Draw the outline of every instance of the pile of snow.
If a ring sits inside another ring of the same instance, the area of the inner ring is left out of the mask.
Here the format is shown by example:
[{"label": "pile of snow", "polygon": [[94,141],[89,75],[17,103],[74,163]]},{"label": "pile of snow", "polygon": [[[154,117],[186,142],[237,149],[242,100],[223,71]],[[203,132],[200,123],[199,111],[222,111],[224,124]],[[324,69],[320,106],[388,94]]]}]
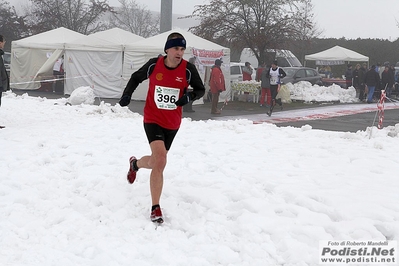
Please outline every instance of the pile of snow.
[{"label": "pile of snow", "polygon": [[290,92],[290,96],[291,100],[298,100],[306,102],[334,102],[338,101],[342,103],[352,103],[360,101],[356,96],[356,89],[353,87],[349,87],[348,89],[344,89],[339,86],[335,84],[327,87],[325,86],[313,85],[309,82],[305,81],[302,81],[294,84],[290,83],[285,85]]},{"label": "pile of snow", "polygon": [[7,128],[0,130],[0,256],[2,265],[56,265],[60,266],[113,265],[191,265],[198,266],[231,265],[319,265],[319,240],[399,240],[399,178],[398,138],[399,125],[378,130],[374,128],[370,139],[370,128],[355,133],[333,132],[314,130],[309,125],[301,128],[285,127],[280,128],[270,124],[255,124],[247,120],[225,121],[193,121],[185,118],[169,153],[161,204],[165,217],[165,224],[156,229],[149,219],[150,206],[149,181],[150,170],[139,170],[136,182],[130,186],[126,180],[129,156],[134,155],[139,157],[151,153],[143,128],[142,116],[118,105],[63,105],[57,100],[19,96],[8,92],[3,95],[0,120]]},{"label": "pile of snow", "polygon": [[68,102],[73,105],[88,104],[94,104],[95,100],[95,94],[93,89],[89,86],[83,86],[78,88],[73,91],[68,99]]}]

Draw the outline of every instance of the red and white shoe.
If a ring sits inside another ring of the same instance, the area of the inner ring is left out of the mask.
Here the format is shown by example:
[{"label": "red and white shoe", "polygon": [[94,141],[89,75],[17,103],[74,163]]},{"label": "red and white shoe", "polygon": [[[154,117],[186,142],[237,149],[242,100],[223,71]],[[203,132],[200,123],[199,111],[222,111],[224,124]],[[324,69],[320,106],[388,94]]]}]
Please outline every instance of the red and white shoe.
[{"label": "red and white shoe", "polygon": [[164,222],[161,209],[160,207],[156,207],[151,213],[150,217],[152,222],[161,223],[163,223]]},{"label": "red and white shoe", "polygon": [[127,175],[127,179],[130,184],[134,183],[135,179],[136,179],[136,175],[138,170],[135,170],[133,167],[133,162],[138,160],[135,158],[137,157],[132,156],[129,160],[129,167],[130,165]]}]

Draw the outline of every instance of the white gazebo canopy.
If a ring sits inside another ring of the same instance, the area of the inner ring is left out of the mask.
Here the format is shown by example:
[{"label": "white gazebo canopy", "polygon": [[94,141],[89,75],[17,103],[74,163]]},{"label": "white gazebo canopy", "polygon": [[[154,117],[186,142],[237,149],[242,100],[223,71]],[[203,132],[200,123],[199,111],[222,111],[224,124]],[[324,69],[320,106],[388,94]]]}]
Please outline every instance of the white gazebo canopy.
[{"label": "white gazebo canopy", "polygon": [[321,52],[305,56],[305,60],[310,60],[317,61],[317,63],[315,64],[322,65],[328,65],[345,64],[345,62],[368,62],[370,58],[354,51],[339,46],[335,46],[331,48]]}]

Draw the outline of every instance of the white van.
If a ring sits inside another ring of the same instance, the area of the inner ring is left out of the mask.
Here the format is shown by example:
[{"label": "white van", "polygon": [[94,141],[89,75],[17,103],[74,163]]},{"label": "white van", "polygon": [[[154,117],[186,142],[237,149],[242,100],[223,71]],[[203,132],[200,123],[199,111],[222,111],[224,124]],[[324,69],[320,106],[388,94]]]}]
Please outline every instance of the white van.
[{"label": "white van", "polygon": [[[289,50],[268,49],[266,53],[270,53],[270,58],[275,58],[276,61],[277,59],[278,66],[283,67],[301,67],[302,65],[295,55]],[[241,53],[240,60],[241,63],[249,62],[255,68],[259,67],[258,66],[258,61],[256,57],[250,48],[244,48]],[[272,63],[270,62],[266,62],[266,64],[270,65]]]}]

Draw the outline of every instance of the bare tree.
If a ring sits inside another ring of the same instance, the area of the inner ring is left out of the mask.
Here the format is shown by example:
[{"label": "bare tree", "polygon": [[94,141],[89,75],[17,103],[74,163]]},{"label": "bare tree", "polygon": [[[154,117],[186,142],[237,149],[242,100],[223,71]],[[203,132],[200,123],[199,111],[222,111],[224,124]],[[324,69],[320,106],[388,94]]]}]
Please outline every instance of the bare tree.
[{"label": "bare tree", "polygon": [[26,25],[24,16],[20,16],[18,15],[14,6],[11,6],[9,2],[2,0],[0,0],[0,33],[5,37],[7,41],[5,47],[8,50],[11,46],[11,41],[27,36],[28,30]]},{"label": "bare tree", "polygon": [[305,18],[300,21],[299,28],[298,36],[297,37],[297,41],[292,42],[292,46],[297,48],[299,52],[299,57],[302,62],[304,61],[305,54],[309,51],[312,45],[313,40],[317,38],[321,35],[322,31],[318,29],[314,21],[313,6],[311,0],[304,0],[304,2],[301,6],[298,11],[300,17]]},{"label": "bare tree", "polygon": [[135,0],[118,0],[121,6],[116,13],[113,14],[109,24],[114,27],[118,27],[131,32],[137,35],[141,36],[145,38],[150,37],[159,33],[159,24],[160,18],[152,15],[151,12],[144,7],[136,3]]},{"label": "bare tree", "polygon": [[100,18],[108,12],[114,12],[112,7],[110,7],[106,0],[89,0],[89,3],[85,0],[30,0],[32,3],[30,21],[33,35],[35,33],[41,32],[60,27],[64,27],[84,34],[88,34],[105,29],[106,27],[105,23]]},{"label": "bare tree", "polygon": [[307,17],[303,16],[302,6],[308,2],[307,0],[210,0],[210,4],[196,6],[192,16],[201,18],[201,25],[191,28],[195,33],[209,40],[217,40],[230,47],[241,48],[247,47],[251,49],[259,61],[263,61],[267,59],[267,49],[286,49],[293,40],[297,40],[303,33],[305,29],[312,29],[313,25],[312,21]]}]

